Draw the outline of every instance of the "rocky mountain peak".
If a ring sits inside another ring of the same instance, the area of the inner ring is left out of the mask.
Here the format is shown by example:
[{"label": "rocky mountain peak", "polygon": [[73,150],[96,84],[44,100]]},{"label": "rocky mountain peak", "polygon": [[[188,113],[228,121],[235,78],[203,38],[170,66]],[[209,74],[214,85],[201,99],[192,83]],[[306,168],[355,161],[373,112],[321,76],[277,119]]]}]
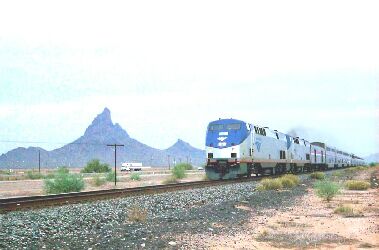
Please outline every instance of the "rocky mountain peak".
[{"label": "rocky mountain peak", "polygon": [[106,106],[102,112],[102,113],[98,114],[92,122],[90,126],[86,129],[84,136],[86,137],[94,135],[100,135],[107,136],[111,135],[114,136],[118,136],[122,135],[124,137],[128,137],[128,135],[126,131],[122,129],[120,125],[118,123],[114,124],[113,124],[110,111]]},{"label": "rocky mountain peak", "polygon": [[192,150],[193,148],[190,144],[180,139],[178,139],[175,144],[173,144],[170,148],[166,149],[170,151],[175,150]]}]

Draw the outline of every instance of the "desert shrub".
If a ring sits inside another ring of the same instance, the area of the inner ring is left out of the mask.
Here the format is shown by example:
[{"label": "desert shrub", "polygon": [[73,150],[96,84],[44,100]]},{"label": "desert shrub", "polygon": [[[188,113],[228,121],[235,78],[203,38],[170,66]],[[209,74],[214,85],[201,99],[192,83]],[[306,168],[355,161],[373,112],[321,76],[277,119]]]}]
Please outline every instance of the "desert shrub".
[{"label": "desert shrub", "polygon": [[371,167],[375,167],[376,165],[376,163],[374,162],[372,162],[368,165]]},{"label": "desert shrub", "polygon": [[129,221],[136,222],[145,222],[147,218],[147,210],[142,208],[138,206],[133,206],[128,212],[128,217]]},{"label": "desert shrub", "polygon": [[132,180],[136,181],[140,181],[141,179],[141,175],[138,173],[131,173],[130,178]]},{"label": "desert shrub", "polygon": [[177,179],[181,179],[185,177],[186,176],[185,171],[186,170],[184,166],[180,164],[176,165],[172,170],[172,175],[176,177]]},{"label": "desert shrub", "polygon": [[300,181],[299,177],[292,174],[287,174],[279,178],[279,180],[284,188],[291,188],[296,186],[299,185]]},{"label": "desert shrub", "polygon": [[280,180],[278,179],[262,179],[258,187],[256,188],[260,191],[271,190],[277,190],[283,188],[283,186]]},{"label": "desert shrub", "polygon": [[340,177],[343,176],[343,171],[339,170],[338,170],[334,172],[333,171],[332,176],[336,177]]},{"label": "desert shrub", "polygon": [[361,171],[366,170],[369,168],[366,166],[357,166],[359,167],[355,167],[353,168],[357,170],[355,171]]},{"label": "desert shrub", "polygon": [[365,181],[357,180],[349,180],[345,182],[345,187],[350,190],[366,190],[370,187],[370,183]]},{"label": "desert shrub", "polygon": [[92,183],[93,185],[99,187],[97,186],[101,186],[105,184],[106,183],[106,179],[100,176],[97,175],[92,178]]},{"label": "desert shrub", "polygon": [[37,179],[42,179],[44,177],[41,173],[34,171],[29,170],[26,174],[27,174],[27,178],[30,179],[34,180]]},{"label": "desert shrub", "polygon": [[163,180],[162,184],[173,184],[178,183],[178,179],[173,175],[170,176]]},{"label": "desert shrub", "polygon": [[[114,182],[115,180],[115,172],[113,171],[109,171],[111,172],[108,172],[106,176],[106,180],[110,182]],[[117,177],[117,181],[119,180]]]},{"label": "desert shrub", "polygon": [[175,166],[178,166],[182,167],[186,170],[192,170],[193,168],[194,167],[190,164],[186,163],[180,163]]},{"label": "desert shrub", "polygon": [[314,172],[310,174],[310,178],[313,179],[321,180],[325,179],[325,173],[317,171],[318,172]]},{"label": "desert shrub", "polygon": [[362,216],[362,213],[353,209],[351,206],[345,205],[344,206],[340,206],[335,209],[334,212],[334,213],[344,215],[342,216],[349,217],[353,217]]},{"label": "desert shrub", "polygon": [[0,174],[5,175],[10,175],[11,173],[11,171],[9,170],[0,170]]},{"label": "desert shrub", "polygon": [[321,181],[317,181],[314,185],[315,190],[317,195],[318,196],[324,199],[328,202],[340,192],[340,187],[337,183],[325,180]]},{"label": "desert shrub", "polygon": [[65,174],[69,173],[69,168],[65,166],[60,166],[62,167],[58,167],[56,171],[56,172],[61,174]]},{"label": "desert shrub", "polygon": [[46,193],[51,193],[56,194],[60,193],[77,192],[81,191],[84,187],[84,182],[82,176],[75,174],[63,173],[59,173],[55,175],[54,179],[45,179],[44,184],[44,188]]},{"label": "desert shrub", "polygon": [[89,161],[86,166],[86,167],[81,170],[82,173],[104,173],[112,171],[108,164],[102,163],[97,159],[95,159],[90,161]]},{"label": "desert shrub", "polygon": [[46,179],[53,179],[55,177],[55,173],[51,172],[47,173],[44,177]]}]

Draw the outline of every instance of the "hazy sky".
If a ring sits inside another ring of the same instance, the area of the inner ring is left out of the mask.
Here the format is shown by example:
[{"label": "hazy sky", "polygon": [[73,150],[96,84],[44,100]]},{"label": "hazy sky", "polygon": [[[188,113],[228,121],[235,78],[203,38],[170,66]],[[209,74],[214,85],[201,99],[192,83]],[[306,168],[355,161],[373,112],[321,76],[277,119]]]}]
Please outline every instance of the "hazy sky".
[{"label": "hazy sky", "polygon": [[70,142],[82,135],[94,117],[106,107],[111,110],[113,121],[119,123],[134,138],[155,148],[167,148],[180,138],[199,148],[204,148],[206,125],[211,120],[231,117],[286,132],[293,128],[299,128],[300,136],[316,137],[349,152],[365,156],[379,151],[379,31],[379,1],[227,1],[62,1],[1,1],[0,6],[0,140],[33,141],[46,141],[52,144],[0,143],[0,154],[19,146],[39,146],[49,149],[63,146],[55,142]]}]

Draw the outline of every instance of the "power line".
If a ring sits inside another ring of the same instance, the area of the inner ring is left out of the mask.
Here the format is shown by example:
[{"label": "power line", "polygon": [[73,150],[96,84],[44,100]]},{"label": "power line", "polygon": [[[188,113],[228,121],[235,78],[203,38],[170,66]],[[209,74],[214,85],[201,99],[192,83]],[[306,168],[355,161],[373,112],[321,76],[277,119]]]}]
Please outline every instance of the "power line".
[{"label": "power line", "polygon": [[28,141],[10,140],[0,140],[0,143],[17,143],[34,144],[54,144],[71,145],[98,145],[105,146],[108,144],[106,143],[88,143],[82,142],[84,143],[76,142],[56,142],[38,141]]}]

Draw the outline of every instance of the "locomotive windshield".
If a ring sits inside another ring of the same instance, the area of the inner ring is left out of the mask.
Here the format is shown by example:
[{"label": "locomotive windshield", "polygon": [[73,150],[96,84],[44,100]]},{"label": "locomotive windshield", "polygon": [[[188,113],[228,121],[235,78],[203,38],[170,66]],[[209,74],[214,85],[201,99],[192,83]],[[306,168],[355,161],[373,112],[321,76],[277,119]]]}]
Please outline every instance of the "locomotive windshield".
[{"label": "locomotive windshield", "polygon": [[241,128],[241,124],[239,123],[235,123],[233,124],[228,124],[226,125],[226,129],[231,130],[239,130]]},{"label": "locomotive windshield", "polygon": [[237,130],[241,129],[241,124],[239,123],[233,123],[231,124],[211,124],[209,127],[209,131],[224,130],[224,129],[229,130]]}]

